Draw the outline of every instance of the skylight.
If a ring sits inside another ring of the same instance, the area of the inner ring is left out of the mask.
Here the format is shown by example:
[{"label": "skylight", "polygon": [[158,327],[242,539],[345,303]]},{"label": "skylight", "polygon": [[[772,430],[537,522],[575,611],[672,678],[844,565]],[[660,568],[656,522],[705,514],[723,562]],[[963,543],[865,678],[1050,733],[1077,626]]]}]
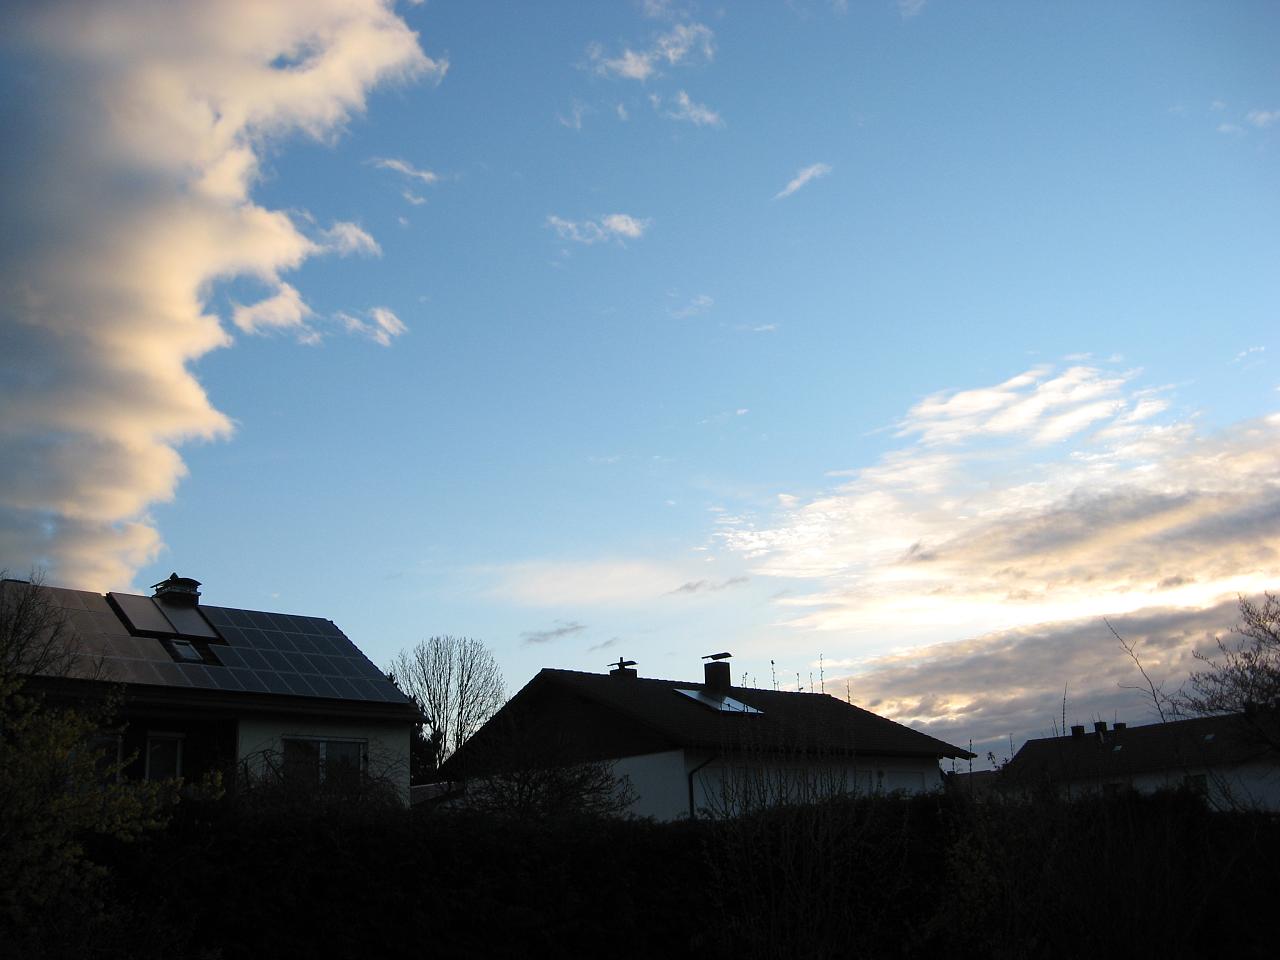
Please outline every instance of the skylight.
[{"label": "skylight", "polygon": [[717,712],[756,715],[763,714],[760,710],[728,696],[717,696],[703,690],[685,689],[679,689],[675,691]]}]

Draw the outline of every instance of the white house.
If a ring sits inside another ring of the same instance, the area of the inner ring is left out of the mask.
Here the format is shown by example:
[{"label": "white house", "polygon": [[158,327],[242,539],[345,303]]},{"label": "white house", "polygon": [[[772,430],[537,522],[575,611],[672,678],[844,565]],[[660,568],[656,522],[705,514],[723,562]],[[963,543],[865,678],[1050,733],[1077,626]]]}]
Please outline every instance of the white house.
[{"label": "white house", "polygon": [[201,605],[198,581],[173,575],[155,587],[154,597],[47,587],[7,579],[0,586],[11,600],[18,591],[39,590],[64,613],[80,666],[66,675],[31,680],[50,695],[69,701],[99,695],[105,680],[123,685],[123,701],[118,714],[124,731],[104,746],[123,758],[135,756],[124,775],[152,780],[179,776],[191,781],[212,770],[259,778],[278,775],[304,787],[355,774],[389,780],[407,804],[409,793],[408,746],[419,711],[329,619]]},{"label": "white house", "polygon": [[553,669],[541,670],[494,718],[445,763],[441,773],[451,781],[480,780],[513,764],[609,762],[616,777],[626,776],[636,796],[628,812],[661,820],[734,813],[776,803],[813,801],[839,793],[924,792],[940,788],[940,758],[968,758],[970,753],[825,694],[733,687],[725,654],[707,663],[702,682],[640,678],[630,662],[620,661],[608,675]]},{"label": "white house", "polygon": [[1280,756],[1258,736],[1249,716],[1234,714],[1135,726],[1118,723],[1109,730],[1106,722],[1097,722],[1090,733],[1082,726],[1073,727],[1067,736],[1028,740],[1004,769],[1002,779],[1014,789],[1029,790],[1050,789],[1067,798],[1096,793],[1129,790],[1145,793],[1185,786],[1201,792],[1215,809],[1255,809],[1280,811]]}]

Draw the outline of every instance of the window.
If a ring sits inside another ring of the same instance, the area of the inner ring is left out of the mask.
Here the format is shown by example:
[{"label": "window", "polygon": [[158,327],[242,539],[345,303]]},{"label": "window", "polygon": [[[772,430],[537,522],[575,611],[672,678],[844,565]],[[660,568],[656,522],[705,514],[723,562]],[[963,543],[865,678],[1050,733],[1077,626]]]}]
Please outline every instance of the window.
[{"label": "window", "polygon": [[284,775],[287,783],[317,790],[320,786],[357,785],[365,768],[367,742],[363,740],[337,739],[285,738],[283,742]]},{"label": "window", "polygon": [[204,658],[198,649],[188,640],[174,639],[169,642],[175,659],[181,662],[198,663],[204,662]]},{"label": "window", "polygon": [[183,735],[178,733],[148,732],[146,745],[144,777],[148,780],[158,780],[173,779],[182,776]]}]

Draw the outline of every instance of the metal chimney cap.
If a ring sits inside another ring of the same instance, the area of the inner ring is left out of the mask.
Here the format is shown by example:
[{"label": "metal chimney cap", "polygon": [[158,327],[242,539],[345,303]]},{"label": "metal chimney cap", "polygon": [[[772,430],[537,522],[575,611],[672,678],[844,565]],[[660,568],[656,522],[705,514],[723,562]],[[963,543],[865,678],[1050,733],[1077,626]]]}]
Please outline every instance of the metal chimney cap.
[{"label": "metal chimney cap", "polygon": [[732,654],[728,652],[719,653],[704,655],[702,659],[707,660],[718,661],[731,658]]},{"label": "metal chimney cap", "polygon": [[153,598],[158,599],[172,600],[181,603],[197,604],[199,599],[201,582],[191,578],[181,577],[174,571],[167,579],[152,585],[154,591]]}]

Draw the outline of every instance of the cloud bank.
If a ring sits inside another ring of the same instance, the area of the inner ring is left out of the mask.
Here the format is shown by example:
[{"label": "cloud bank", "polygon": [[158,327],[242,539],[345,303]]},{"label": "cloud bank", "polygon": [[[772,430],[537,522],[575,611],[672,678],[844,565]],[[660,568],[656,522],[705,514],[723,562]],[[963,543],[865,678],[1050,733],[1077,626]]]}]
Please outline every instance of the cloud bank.
[{"label": "cloud bank", "polygon": [[232,424],[212,404],[189,366],[199,357],[230,342],[229,333],[207,304],[212,285],[232,277],[253,278],[267,291],[259,301],[235,307],[230,321],[245,334],[289,328],[306,340],[319,336],[306,325],[312,311],[283,275],[319,253],[376,255],[377,243],[354,223],[318,229],[306,217],[264,208],[249,198],[264,144],[293,133],[321,139],[335,135],[374,85],[391,78],[442,77],[446,66],[423,55],[414,33],[380,0],[319,0],[303,5],[262,4],[249,0],[125,1],[111,4],[49,3],[20,5],[7,16],[2,49],[25,86],[5,99],[4,125],[11,145],[0,162],[6,228],[0,255],[0,390],[6,411],[0,434],[0,563],[22,570],[34,564],[50,566],[56,580],[96,589],[121,587],[160,549],[160,536],[146,514],[149,504],[170,499],[185,469],[176,447],[183,442],[228,436]]},{"label": "cloud bank", "polygon": [[[832,474],[840,483],[821,495],[804,500],[783,494],[771,515],[721,517],[719,535],[725,546],[745,558],[753,575],[792,580],[797,587],[775,601],[787,626],[839,638],[855,677],[896,716],[928,724],[1051,716],[1064,682],[1095,695],[1116,693],[1110,667],[1132,670],[1100,618],[1133,616],[1137,634],[1183,636],[1229,627],[1237,594],[1254,595],[1280,581],[1280,413],[1210,432],[1198,429],[1194,416],[1175,417],[1169,390],[1138,387],[1139,373],[1079,365],[1061,369],[1040,366],[993,386],[937,394],[918,402],[895,426],[902,445],[869,467]],[[903,653],[865,662],[857,658],[882,649],[885,635],[897,638]],[[994,667],[1006,662],[1024,674],[1010,680]],[[1186,666],[1189,650],[1182,650],[1173,672]]]}]

